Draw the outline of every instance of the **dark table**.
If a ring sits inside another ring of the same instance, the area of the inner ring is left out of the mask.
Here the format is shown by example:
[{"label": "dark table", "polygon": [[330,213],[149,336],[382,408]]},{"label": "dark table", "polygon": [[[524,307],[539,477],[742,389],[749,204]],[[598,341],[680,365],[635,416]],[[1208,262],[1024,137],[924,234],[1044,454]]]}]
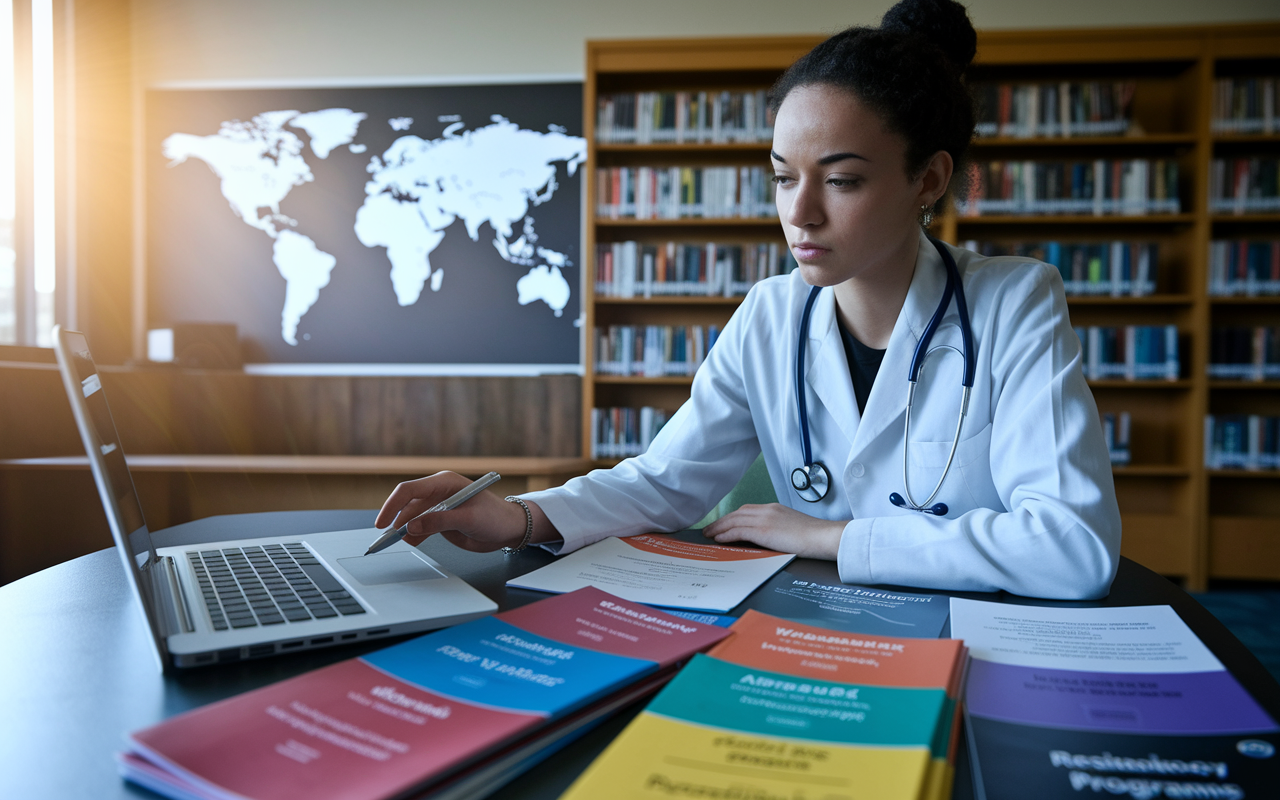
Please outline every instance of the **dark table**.
[{"label": "dark table", "polygon": [[[130,595],[116,552],[108,549],[61,564],[0,588],[0,798],[135,798],[156,796],[118,778],[114,758],[124,746],[126,732],[153,724],[175,714],[376,649],[387,643],[358,644],[188,670],[170,677],[159,674],[140,612]],[[1124,558],[1109,597],[1097,602],[1053,603],[999,594],[952,593],[973,598],[1034,605],[1107,606],[1170,604],[1273,718],[1280,719],[1280,687],[1258,660],[1215,618],[1171,582]],[[154,533],[156,545],[198,544],[264,535],[290,534],[369,527],[375,511],[277,512],[206,518]],[[464,553],[436,537],[423,544],[425,552],[507,610],[546,595],[505,587],[506,580],[548,563],[552,556],[536,548],[514,555]],[[500,791],[504,800],[555,799],[626,724],[638,708],[611,719]],[[786,569],[798,578],[833,584],[839,582],[834,563],[797,559]],[[970,797],[966,752],[961,746],[955,798]]]}]

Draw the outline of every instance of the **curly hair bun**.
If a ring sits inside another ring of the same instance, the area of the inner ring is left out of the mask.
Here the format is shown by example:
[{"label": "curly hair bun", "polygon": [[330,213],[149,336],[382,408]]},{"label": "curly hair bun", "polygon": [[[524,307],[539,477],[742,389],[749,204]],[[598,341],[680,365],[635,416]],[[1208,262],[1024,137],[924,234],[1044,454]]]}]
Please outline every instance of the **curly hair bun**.
[{"label": "curly hair bun", "polygon": [[968,17],[965,7],[954,0],[902,0],[886,12],[881,22],[881,30],[906,33],[921,36],[939,48],[959,73],[963,73],[976,55],[976,33]]}]

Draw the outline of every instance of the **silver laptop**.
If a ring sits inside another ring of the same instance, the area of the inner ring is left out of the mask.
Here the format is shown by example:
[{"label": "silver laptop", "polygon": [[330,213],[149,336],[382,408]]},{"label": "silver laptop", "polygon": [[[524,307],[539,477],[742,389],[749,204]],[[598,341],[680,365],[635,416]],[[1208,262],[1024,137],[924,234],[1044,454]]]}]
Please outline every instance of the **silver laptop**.
[{"label": "silver laptop", "polygon": [[493,613],[497,604],[417,550],[401,541],[376,555],[362,556],[379,531],[372,529],[237,540],[198,546],[155,547],[151,539],[98,373],[83,334],[54,328],[59,368],[124,569],[151,631],[162,668],[196,666],[245,659],[439,628]]}]

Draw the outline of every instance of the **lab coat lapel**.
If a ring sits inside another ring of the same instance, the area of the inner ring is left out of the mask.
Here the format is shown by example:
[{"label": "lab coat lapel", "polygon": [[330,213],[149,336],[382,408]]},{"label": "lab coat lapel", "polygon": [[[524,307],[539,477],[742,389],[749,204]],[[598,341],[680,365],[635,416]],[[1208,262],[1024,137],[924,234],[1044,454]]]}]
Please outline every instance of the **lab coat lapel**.
[{"label": "lab coat lapel", "polygon": [[[835,313],[834,291],[824,290],[816,301],[810,321],[806,374],[806,380],[827,412],[834,420],[849,442],[853,442],[859,426],[859,417],[848,362]],[[821,458],[822,446],[814,441],[815,457]],[[828,465],[834,472],[838,465]],[[811,421],[815,410],[810,409]]]},{"label": "lab coat lapel", "polygon": [[946,283],[946,270],[936,249],[921,233],[917,261],[907,297],[897,320],[886,352],[864,410],[863,419],[857,429],[850,455],[852,461],[893,423],[901,426],[901,418],[905,410],[908,390],[907,378],[911,361],[918,343],[941,298]]}]

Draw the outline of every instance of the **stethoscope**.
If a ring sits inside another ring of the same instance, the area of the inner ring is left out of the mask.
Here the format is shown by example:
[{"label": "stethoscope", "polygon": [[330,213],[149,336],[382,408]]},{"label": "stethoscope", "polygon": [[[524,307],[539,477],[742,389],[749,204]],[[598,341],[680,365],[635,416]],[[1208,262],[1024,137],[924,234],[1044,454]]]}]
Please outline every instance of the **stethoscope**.
[{"label": "stethoscope", "polygon": [[[941,256],[947,273],[947,280],[941,300],[916,347],[909,369],[903,445],[903,478],[905,497],[896,492],[891,493],[889,500],[895,506],[938,516],[945,516],[948,512],[947,504],[940,502],[932,504],[948,474],[960,439],[962,425],[966,415],[976,367],[969,314],[957,265],[949,251],[938,240],[928,237]],[[908,451],[911,414],[920,373],[928,356],[942,349],[953,350],[962,356],[964,364],[961,405],[951,449],[941,476],[933,490],[922,503],[915,502],[909,486]],[[791,474],[791,484],[802,499],[809,502],[819,502],[827,495],[832,480],[824,463],[813,459],[808,425],[804,375],[806,350],[811,312],[822,287],[814,286],[808,295],[801,318],[795,378],[804,466],[795,468]],[[941,345],[931,351],[929,345],[950,304],[954,293],[963,347],[963,354],[952,345]]]}]

